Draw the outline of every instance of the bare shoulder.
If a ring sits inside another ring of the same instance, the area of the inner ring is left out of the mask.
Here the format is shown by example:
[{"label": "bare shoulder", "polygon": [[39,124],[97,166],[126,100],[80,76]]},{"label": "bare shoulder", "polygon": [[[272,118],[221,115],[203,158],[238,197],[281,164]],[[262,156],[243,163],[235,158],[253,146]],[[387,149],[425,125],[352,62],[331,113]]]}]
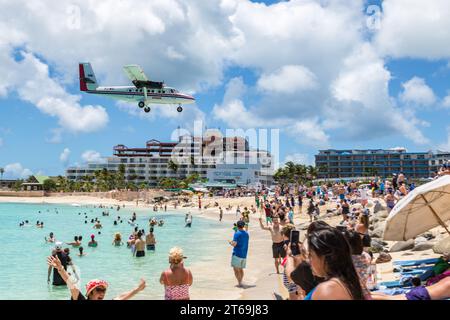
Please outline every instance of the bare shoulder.
[{"label": "bare shoulder", "polygon": [[336,281],[329,280],[322,283],[318,285],[316,290],[313,295],[313,300],[352,300],[348,293],[346,289],[340,284]]}]

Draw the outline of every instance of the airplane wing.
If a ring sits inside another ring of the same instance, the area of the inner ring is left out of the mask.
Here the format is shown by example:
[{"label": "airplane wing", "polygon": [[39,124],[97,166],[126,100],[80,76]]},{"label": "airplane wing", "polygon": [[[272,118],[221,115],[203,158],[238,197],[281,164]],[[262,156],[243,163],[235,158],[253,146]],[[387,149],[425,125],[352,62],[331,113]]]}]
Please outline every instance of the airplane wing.
[{"label": "airplane wing", "polygon": [[136,65],[127,65],[123,67],[126,74],[130,79],[132,81],[149,81],[149,80],[140,66]]}]

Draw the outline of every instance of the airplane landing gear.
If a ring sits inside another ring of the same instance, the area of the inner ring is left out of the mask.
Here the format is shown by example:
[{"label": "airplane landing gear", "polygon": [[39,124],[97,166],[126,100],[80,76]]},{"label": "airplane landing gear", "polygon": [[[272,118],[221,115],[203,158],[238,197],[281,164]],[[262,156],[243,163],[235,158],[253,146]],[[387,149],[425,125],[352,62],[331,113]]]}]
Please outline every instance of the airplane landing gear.
[{"label": "airplane landing gear", "polygon": [[147,114],[148,113],[151,111],[151,108],[149,107],[145,107],[144,110]]},{"label": "airplane landing gear", "polygon": [[180,114],[183,110],[183,109],[180,105],[177,109],[177,110]]},{"label": "airplane landing gear", "polygon": [[145,102],[143,101],[139,101],[138,104],[139,108],[144,108],[145,106]]}]

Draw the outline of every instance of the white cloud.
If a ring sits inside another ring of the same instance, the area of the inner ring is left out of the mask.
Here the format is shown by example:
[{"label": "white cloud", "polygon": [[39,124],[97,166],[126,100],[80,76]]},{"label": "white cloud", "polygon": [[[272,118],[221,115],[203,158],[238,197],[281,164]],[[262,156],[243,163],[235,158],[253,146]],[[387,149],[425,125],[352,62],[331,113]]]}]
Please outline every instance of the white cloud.
[{"label": "white cloud", "polygon": [[62,137],[63,129],[61,128],[55,128],[50,130],[51,134],[51,137],[46,139],[47,142],[50,143],[54,144],[58,144],[62,142]]},{"label": "white cloud", "polygon": [[300,143],[305,145],[309,145],[319,147],[328,147],[329,137],[322,128],[320,124],[317,119],[307,119],[305,120],[299,121],[294,124],[287,129],[287,133],[296,139]]},{"label": "white cloud", "polygon": [[446,108],[450,108],[450,93],[445,97],[444,98],[442,102],[442,106],[444,106]]},{"label": "white cloud", "polygon": [[41,61],[34,55],[24,51],[20,52],[22,60],[18,61],[14,60],[11,51],[0,51],[0,60],[4,60],[8,62],[0,67],[0,73],[11,73],[14,75],[9,77],[10,81],[10,90],[14,88],[21,99],[34,105],[42,112],[52,117],[56,117],[60,126],[60,130],[64,130],[75,133],[86,133],[100,130],[108,123],[108,115],[103,107],[90,105],[84,106],[80,105],[79,101],[82,97],[69,94],[66,91],[56,80],[50,77],[48,65]]},{"label": "white cloud", "polygon": [[87,150],[81,156],[84,162],[93,163],[104,163],[105,161],[105,159],[101,156],[99,152],[92,150]]},{"label": "white cloud", "polygon": [[316,89],[318,87],[317,78],[308,68],[298,65],[287,65],[270,74],[263,74],[259,79],[257,83],[260,90],[272,91],[282,93],[293,93],[299,91]]},{"label": "white cloud", "polygon": [[14,164],[9,164],[4,167],[5,172],[4,173],[4,179],[25,179],[29,177],[29,176],[33,174],[31,170],[23,167],[20,163],[12,163]]},{"label": "white cloud", "polygon": [[447,141],[439,145],[437,148],[439,150],[447,152],[450,152],[450,127],[447,127]]},{"label": "white cloud", "polygon": [[403,91],[400,95],[400,100],[406,104],[411,104],[421,106],[429,106],[433,105],[436,101],[436,97],[433,91],[426,83],[424,79],[418,77],[414,77],[406,82],[402,83]]},{"label": "white cloud", "polygon": [[212,113],[214,118],[222,121],[232,128],[244,128],[257,127],[263,124],[263,121],[255,114],[247,110],[242,99],[247,90],[247,86],[244,83],[243,79],[239,77],[231,79],[226,86],[224,97],[221,105],[214,105]]},{"label": "white cloud", "polygon": [[68,161],[69,161],[69,157],[71,152],[69,148],[65,148],[61,154],[60,153],[60,157],[59,157],[61,162],[65,165],[67,165]]},{"label": "white cloud", "polygon": [[291,161],[297,164],[310,165],[311,165],[314,163],[311,159],[311,158],[309,154],[301,153],[292,153],[294,154],[290,154],[286,155],[284,162],[285,163]]},{"label": "white cloud", "polygon": [[406,57],[432,59],[450,58],[450,21],[448,18],[450,15],[450,2],[447,0],[434,0],[430,1],[416,0],[383,0],[383,17],[381,21],[380,29],[375,37],[375,42],[377,46],[384,55],[392,56],[397,58]]}]

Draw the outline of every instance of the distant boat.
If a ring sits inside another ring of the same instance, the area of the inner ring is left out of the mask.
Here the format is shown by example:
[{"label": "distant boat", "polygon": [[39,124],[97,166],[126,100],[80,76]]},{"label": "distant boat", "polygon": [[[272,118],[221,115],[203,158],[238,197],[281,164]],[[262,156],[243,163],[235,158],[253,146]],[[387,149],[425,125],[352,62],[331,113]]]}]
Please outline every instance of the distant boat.
[{"label": "distant boat", "polygon": [[78,207],[82,206],[79,204],[71,204],[71,206]]}]

